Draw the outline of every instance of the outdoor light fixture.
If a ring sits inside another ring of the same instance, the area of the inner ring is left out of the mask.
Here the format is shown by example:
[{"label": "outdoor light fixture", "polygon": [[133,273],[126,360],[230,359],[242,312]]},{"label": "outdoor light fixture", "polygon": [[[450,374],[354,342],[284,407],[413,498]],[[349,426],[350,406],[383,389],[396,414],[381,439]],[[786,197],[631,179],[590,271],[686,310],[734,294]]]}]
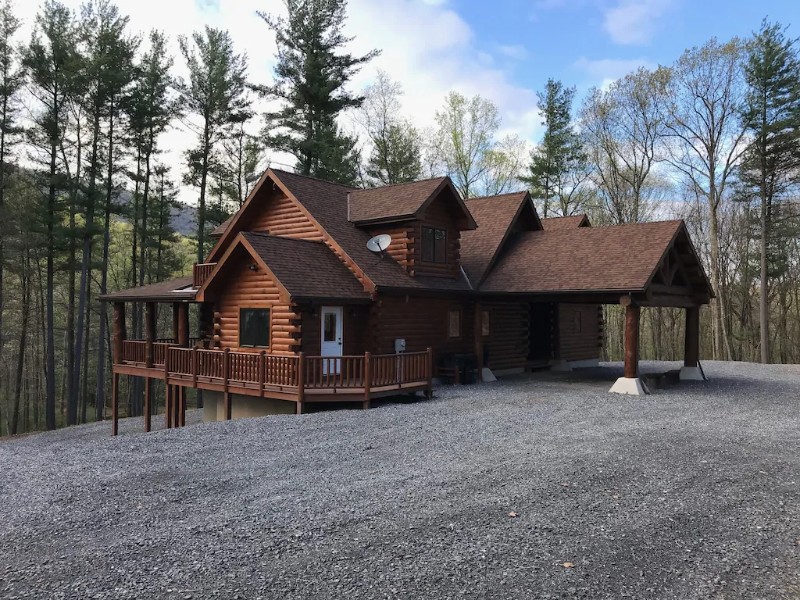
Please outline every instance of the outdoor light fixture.
[{"label": "outdoor light fixture", "polygon": [[249,266],[249,270],[253,271],[254,272],[258,270],[258,267],[256,263],[251,263]]}]

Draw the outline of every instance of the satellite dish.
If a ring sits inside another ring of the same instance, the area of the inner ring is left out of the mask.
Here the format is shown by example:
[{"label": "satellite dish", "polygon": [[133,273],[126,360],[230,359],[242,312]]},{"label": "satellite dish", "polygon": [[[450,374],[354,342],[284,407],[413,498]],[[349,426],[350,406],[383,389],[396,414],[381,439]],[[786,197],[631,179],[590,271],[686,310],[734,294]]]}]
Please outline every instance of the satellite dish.
[{"label": "satellite dish", "polygon": [[381,254],[382,257],[384,251],[388,248],[391,243],[392,239],[390,235],[386,234],[380,234],[369,239],[367,243],[367,247],[371,252]]}]

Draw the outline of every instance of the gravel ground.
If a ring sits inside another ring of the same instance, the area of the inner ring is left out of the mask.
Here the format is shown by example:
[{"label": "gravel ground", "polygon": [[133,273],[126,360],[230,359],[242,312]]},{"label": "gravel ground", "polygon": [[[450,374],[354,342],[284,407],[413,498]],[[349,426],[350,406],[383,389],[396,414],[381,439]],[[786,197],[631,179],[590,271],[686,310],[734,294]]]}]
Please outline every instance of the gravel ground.
[{"label": "gravel ground", "polygon": [[346,410],[210,424],[143,434],[140,419],[125,420],[120,437],[110,438],[110,424],[89,425],[0,443],[0,598],[632,598],[800,598],[800,367],[708,362],[709,383],[684,384],[644,397],[620,397],[605,393],[620,366],[571,375],[549,374],[512,378],[493,384],[438,389],[435,400],[383,405],[370,411]]}]

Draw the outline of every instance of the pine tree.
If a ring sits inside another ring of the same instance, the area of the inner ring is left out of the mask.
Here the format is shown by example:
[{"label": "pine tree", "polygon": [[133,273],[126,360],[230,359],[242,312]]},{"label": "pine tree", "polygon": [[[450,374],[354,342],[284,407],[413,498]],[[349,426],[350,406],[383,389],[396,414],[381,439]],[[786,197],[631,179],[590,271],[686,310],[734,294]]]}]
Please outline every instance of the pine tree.
[{"label": "pine tree", "polygon": [[545,130],[541,143],[532,151],[528,177],[521,179],[529,184],[532,197],[541,200],[542,216],[546,218],[553,200],[564,193],[569,172],[585,159],[578,134],[573,131],[571,113],[576,88],[566,88],[561,81],[548,79],[543,92],[537,92],[537,107],[542,114]]},{"label": "pine tree", "polygon": [[[9,154],[12,144],[16,142],[20,131],[16,121],[19,110],[18,101],[18,93],[24,82],[24,76],[18,65],[17,52],[14,46],[13,38],[20,26],[20,21],[14,16],[10,2],[6,0],[0,7],[0,214],[4,214],[6,190],[10,171]],[[4,274],[5,262],[3,229],[0,225],[0,355],[2,355],[4,340],[3,318],[4,310]]]},{"label": "pine tree", "polygon": [[197,262],[203,262],[205,257],[206,199],[209,176],[213,168],[214,149],[227,134],[228,126],[239,118],[239,113],[247,107],[244,96],[247,61],[245,56],[235,54],[231,37],[227,31],[206,27],[204,33],[194,32],[191,43],[185,38],[180,39],[181,50],[189,68],[190,74],[188,82],[181,81],[179,86],[181,104],[185,112],[198,118],[199,122],[196,127],[198,145],[187,153],[189,171],[185,178],[187,182],[199,188]]},{"label": "pine tree", "polygon": [[68,99],[80,61],[77,52],[77,36],[71,12],[65,5],[51,0],[47,0],[36,18],[31,43],[23,50],[23,63],[29,75],[32,94],[41,107],[34,117],[34,126],[31,131],[31,141],[41,149],[46,191],[44,195],[41,224],[44,234],[46,261],[46,275],[44,307],[46,312],[45,323],[45,420],[47,429],[55,429],[55,389],[56,383],[54,320],[55,260],[60,241],[62,209],[59,196],[64,184],[60,163],[59,150],[66,126],[66,110]]},{"label": "pine tree", "polygon": [[288,18],[281,18],[261,12],[257,13],[275,34],[278,47],[275,85],[258,88],[265,97],[282,101],[284,105],[279,111],[267,113],[266,144],[273,149],[290,153],[297,161],[296,168],[299,173],[352,185],[356,180],[359,168],[359,158],[356,148],[356,139],[341,132],[336,119],[346,109],[359,107],[365,98],[349,93],[344,87],[361,66],[379,54],[374,50],[359,58],[340,51],[351,39],[343,34],[346,0],[285,0]]},{"label": "pine tree", "polygon": [[777,204],[783,199],[788,187],[800,181],[800,63],[796,39],[788,39],[785,35],[786,28],[777,23],[771,24],[765,20],[751,42],[744,70],[748,89],[743,117],[752,139],[744,155],[741,173],[742,181],[752,189],[759,201],[760,265],[760,296],[759,301],[761,362],[770,363],[769,318],[769,300],[770,278],[783,247],[776,235],[775,219],[779,208]]}]

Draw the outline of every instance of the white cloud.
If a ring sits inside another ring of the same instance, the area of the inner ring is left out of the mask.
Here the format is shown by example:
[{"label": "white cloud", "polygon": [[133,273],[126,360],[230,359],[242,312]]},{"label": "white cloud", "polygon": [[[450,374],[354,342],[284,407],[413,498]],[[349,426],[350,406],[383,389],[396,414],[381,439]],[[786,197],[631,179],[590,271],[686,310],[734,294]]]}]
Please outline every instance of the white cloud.
[{"label": "white cloud", "polygon": [[[350,88],[357,92],[373,80],[378,68],[386,70],[404,88],[403,109],[406,117],[421,129],[435,125],[435,112],[442,104],[447,91],[456,90],[467,95],[480,94],[498,104],[503,122],[503,133],[514,132],[527,139],[538,137],[540,129],[535,92],[514,83],[500,61],[477,48],[475,33],[462,17],[443,0],[349,0],[346,34],[354,37],[347,50],[360,56],[376,47],[383,53],[364,67],[351,81]],[[231,31],[236,50],[249,56],[249,79],[256,84],[272,81],[276,47],[274,37],[260,18],[255,15],[257,10],[284,10],[282,3],[262,0],[171,0],[158,3],[140,0],[115,0],[121,12],[130,16],[131,29],[146,38],[147,31],[156,27],[169,36],[175,63],[174,73],[179,76],[187,75],[177,44],[178,35],[189,35],[207,25]],[[184,170],[183,154],[194,142],[194,136],[184,125],[177,123],[161,140],[166,151],[162,159],[173,168],[173,176],[177,181]],[[28,23],[21,39],[27,41],[30,35],[30,24],[40,4],[36,2],[25,2],[16,7],[17,13]],[[522,48],[495,49],[497,56],[520,55]],[[183,187],[181,200],[193,201],[197,191]],[[83,0],[63,0],[77,10]],[[294,162],[290,157],[273,156],[285,165]],[[254,132],[260,128],[261,122],[254,125]]]},{"label": "white cloud", "polygon": [[674,0],[620,0],[612,7],[607,9],[604,14],[604,29],[615,43],[623,45],[639,45],[649,43],[656,30],[659,20],[672,6]]},{"label": "white cloud", "polygon": [[527,49],[522,44],[515,44],[513,45],[502,45],[498,47],[498,52],[503,55],[511,59],[520,60],[528,58],[529,54]]}]

